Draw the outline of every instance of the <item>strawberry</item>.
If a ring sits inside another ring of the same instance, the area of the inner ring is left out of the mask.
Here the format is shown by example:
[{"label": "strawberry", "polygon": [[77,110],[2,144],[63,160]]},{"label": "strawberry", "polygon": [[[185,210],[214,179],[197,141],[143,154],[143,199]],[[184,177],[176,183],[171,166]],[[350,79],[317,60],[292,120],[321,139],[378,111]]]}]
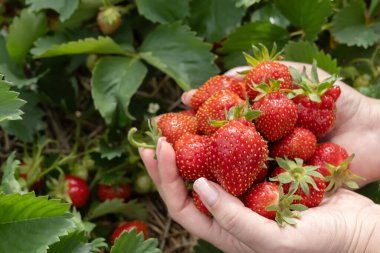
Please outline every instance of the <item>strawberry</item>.
[{"label": "strawberry", "polygon": [[233,195],[238,196],[244,193],[253,183],[267,159],[268,155],[268,150],[267,143],[255,129],[254,124],[244,119],[233,119],[216,131],[212,138],[208,153],[208,163],[218,183],[228,192]]},{"label": "strawberry", "polygon": [[275,143],[270,146],[270,157],[276,158],[277,157],[282,157],[286,156],[291,159],[299,158],[305,161],[309,159],[314,153],[316,149],[317,144],[317,140],[314,134],[310,131],[306,129],[296,127],[291,134],[288,135],[279,141]]},{"label": "strawberry", "polygon": [[100,29],[103,33],[104,34],[109,35],[114,33],[120,26],[122,21],[120,12],[118,7],[112,6],[101,10],[98,14],[97,17],[97,23]]},{"label": "strawberry", "polygon": [[265,46],[261,45],[261,50],[253,45],[254,57],[244,53],[244,55],[248,63],[253,67],[250,72],[246,76],[245,81],[247,93],[250,100],[254,100],[259,93],[255,90],[251,88],[256,84],[266,83],[270,85],[269,79],[279,80],[280,79],[282,80],[280,88],[283,89],[289,90],[293,87],[291,74],[287,66],[279,62],[274,61],[280,58],[280,52],[276,53],[277,47],[274,45],[270,54],[268,50]]},{"label": "strawberry", "polygon": [[213,134],[218,128],[211,125],[210,120],[225,120],[227,116],[227,112],[233,107],[240,104],[242,104],[245,102],[239,96],[232,92],[228,90],[222,90],[217,92],[213,95],[205,102],[201,105],[197,112],[196,117],[198,121],[198,127],[200,131],[204,134],[209,135]]},{"label": "strawberry", "polygon": [[327,191],[335,191],[344,184],[345,185],[351,188],[357,189],[358,187],[354,180],[360,179],[362,178],[350,172],[348,167],[350,163],[354,157],[354,155],[349,156],[346,150],[342,147],[337,144],[329,142],[319,144],[314,154],[307,163],[311,165],[321,166],[317,169],[326,179]]},{"label": "strawberry", "polygon": [[209,136],[203,136],[186,133],[179,138],[175,143],[174,148],[176,156],[176,160],[178,169],[183,179],[187,181],[194,181],[200,177],[204,177],[210,180],[214,179],[212,173],[207,165],[207,149],[211,139]]},{"label": "strawberry", "polygon": [[110,200],[118,198],[119,199],[128,200],[131,196],[132,192],[132,188],[130,185],[126,184],[119,185],[115,187],[109,185],[103,184],[99,184],[97,188],[97,192],[98,198],[102,201]]},{"label": "strawberry", "polygon": [[192,97],[190,103],[191,107],[196,110],[211,96],[218,91],[223,90],[229,90],[238,95],[241,99],[245,99],[245,88],[243,84],[239,81],[229,76],[224,76],[218,75],[211,78],[202,85],[195,93]]},{"label": "strawberry", "polygon": [[299,74],[298,70],[291,68],[292,75],[295,82],[301,89],[293,91],[296,96],[292,99],[298,105],[298,118],[296,126],[308,129],[314,133],[318,139],[322,137],[332,130],[336,120],[336,111],[335,102],[340,95],[340,88],[332,85],[339,79],[335,76],[332,76],[322,81],[318,79],[316,62],[314,60],[311,72],[311,79],[306,74],[306,69],[303,70],[302,74]]},{"label": "strawberry", "polygon": [[85,205],[86,204],[89,197],[89,189],[86,182],[82,179],[76,176],[71,175],[67,175],[65,176],[65,180],[67,183],[67,193],[71,200],[73,205],[77,208],[79,208]]},{"label": "strawberry", "polygon": [[192,109],[188,109],[188,110],[179,111],[178,113],[186,115],[193,116],[195,117],[196,113],[196,111]]},{"label": "strawberry", "polygon": [[168,142],[174,144],[174,142],[180,138],[183,134],[187,133],[196,134],[198,131],[198,126],[196,118],[192,116],[186,115],[179,113],[168,113],[161,116],[157,124],[157,125],[161,132],[162,136],[166,137]]},{"label": "strawberry", "polygon": [[209,212],[207,208],[202,201],[199,196],[197,192],[193,189],[192,193],[192,197],[194,204],[200,212],[205,214],[209,216],[211,216],[213,215]]},{"label": "strawberry", "polygon": [[284,222],[291,224],[295,224],[292,218],[299,218],[299,216],[293,213],[291,210],[304,211],[306,207],[298,204],[294,204],[296,200],[298,200],[300,196],[292,195],[284,195],[282,188],[277,184],[270,182],[263,182],[253,186],[243,197],[242,200],[245,206],[262,216],[269,219],[276,220],[280,226],[284,225]]},{"label": "strawberry", "polygon": [[274,92],[265,95],[259,100],[252,105],[252,109],[262,111],[262,113],[255,122],[255,125],[258,131],[269,141],[276,141],[282,138],[292,132],[297,121],[297,106],[293,101],[289,99],[283,94],[279,92]]},{"label": "strawberry", "polygon": [[117,228],[116,229],[111,236],[111,240],[112,244],[114,244],[117,238],[125,231],[131,231],[132,229],[136,229],[137,231],[137,233],[143,233],[144,239],[144,240],[148,239],[148,228],[146,224],[142,221],[136,220],[132,221],[130,221],[125,223],[121,225]]},{"label": "strawberry", "polygon": [[296,194],[302,198],[293,202],[295,203],[304,205],[308,207],[314,207],[318,206],[321,202],[324,196],[326,189],[323,176],[315,170],[319,167],[317,166],[303,166],[303,160],[296,158],[295,161],[290,160],[286,159],[278,158],[276,160],[280,167],[278,167],[272,172],[270,180],[273,181],[279,181],[282,185],[285,193]]},{"label": "strawberry", "polygon": [[268,174],[269,169],[268,168],[268,161],[266,161],[263,165],[261,169],[254,182],[254,184],[261,182],[265,180]]}]

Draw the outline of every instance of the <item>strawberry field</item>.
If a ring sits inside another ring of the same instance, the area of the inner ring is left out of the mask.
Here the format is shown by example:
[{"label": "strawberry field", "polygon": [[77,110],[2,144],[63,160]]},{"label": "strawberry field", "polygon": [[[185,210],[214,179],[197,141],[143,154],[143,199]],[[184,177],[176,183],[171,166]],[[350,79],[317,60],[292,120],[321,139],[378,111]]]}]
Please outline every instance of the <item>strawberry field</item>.
[{"label": "strawberry field", "polygon": [[[364,181],[365,175],[356,176],[347,170],[352,160],[365,161],[358,152],[354,156],[332,143],[341,156],[340,165],[319,160],[335,123],[335,105],[341,93],[335,82],[342,81],[374,101],[380,99],[380,1],[346,0],[92,0],[0,0],[0,253],[75,253],[89,253],[222,252],[210,243],[187,231],[171,217],[157,187],[148,172],[149,161],[140,157],[138,146],[153,151],[161,134],[174,147],[180,177],[187,181],[186,186],[190,193],[193,181],[200,177],[216,181],[229,193],[235,196],[242,196],[246,206],[270,219],[292,224],[297,215],[271,207],[263,211],[258,210],[255,191],[268,186],[285,200],[296,201],[293,210],[301,210],[299,196],[287,196],[298,192],[308,207],[318,206],[324,195],[320,193],[318,205],[306,198],[316,189],[334,191],[341,186],[357,188],[356,180],[362,188],[354,190],[380,204],[380,183],[374,180]],[[242,179],[224,171],[224,162],[205,158],[208,143],[223,143],[225,124],[232,128],[238,143],[245,142],[255,148],[236,150],[231,159],[248,151],[249,166],[258,172],[242,188]],[[311,113],[306,108],[301,120],[299,105],[308,107],[310,103],[323,103],[327,98],[332,109],[324,114],[312,114],[321,118],[319,129],[313,129]],[[287,64],[275,67],[281,78],[267,73],[252,75],[251,71],[260,61],[285,60]],[[284,103],[283,116],[265,119],[263,114],[270,106],[269,95]],[[303,73],[288,67],[291,61],[313,65],[313,70]],[[195,206],[207,215],[209,211],[194,192]],[[294,167],[307,170],[304,181],[291,182],[300,173]],[[318,80],[316,67],[332,78]],[[331,172],[334,168],[343,171],[345,182]],[[289,143],[298,138],[302,138],[302,146],[293,148]],[[193,88],[203,92],[208,82],[208,94],[194,93]],[[191,90],[191,102],[181,95]],[[344,148],[357,147],[355,138]],[[309,83],[322,83],[318,88],[310,89]],[[265,186],[256,183],[264,180],[272,182]],[[243,113],[250,122],[241,123]],[[266,168],[259,180],[259,168]],[[193,137],[182,138],[185,132]],[[255,190],[248,190],[253,184],[257,186]],[[232,72],[228,70],[248,65]],[[311,97],[305,103],[303,95]],[[207,167],[215,167],[211,173]]]}]

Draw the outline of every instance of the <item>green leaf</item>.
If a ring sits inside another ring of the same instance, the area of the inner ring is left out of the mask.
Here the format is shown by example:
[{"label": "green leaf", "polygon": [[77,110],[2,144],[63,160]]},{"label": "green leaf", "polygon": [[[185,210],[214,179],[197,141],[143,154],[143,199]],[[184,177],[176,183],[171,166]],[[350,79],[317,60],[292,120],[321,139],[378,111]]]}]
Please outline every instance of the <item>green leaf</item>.
[{"label": "green leaf", "polygon": [[60,19],[62,22],[68,19],[74,12],[77,8],[79,4],[79,0],[53,0],[55,1],[49,0],[26,0],[26,4],[30,5],[30,9],[36,12],[37,12],[44,9],[50,9],[54,10],[60,15]]},{"label": "green leaf", "polygon": [[149,20],[153,22],[164,24],[171,23],[176,21],[181,20],[189,15],[189,5],[188,1],[168,0],[153,0],[155,1],[147,0],[136,0],[136,4],[138,9],[138,12]]},{"label": "green leaf", "polygon": [[375,203],[380,204],[380,181],[376,181],[376,182],[371,183],[355,191],[369,198],[375,202]]},{"label": "green leaf", "polygon": [[161,250],[156,247],[158,247],[158,243],[157,239],[149,238],[151,239],[144,240],[143,235],[142,233],[137,234],[137,233],[136,229],[133,229],[129,232],[123,232],[120,237],[117,238],[114,245],[111,249],[110,253],[161,253]]},{"label": "green leaf", "polygon": [[102,159],[105,158],[109,160],[111,160],[118,157],[121,157],[124,151],[124,150],[123,146],[119,146],[115,147],[111,146],[107,141],[103,140],[102,139],[99,145],[101,156]]},{"label": "green leaf", "polygon": [[140,203],[136,200],[131,200],[125,203],[120,199],[114,199],[112,200],[107,200],[98,204],[93,205],[85,218],[87,220],[91,220],[103,216],[107,214],[121,214],[131,219],[135,219],[144,220],[147,218],[147,211],[144,205]]},{"label": "green leaf", "polygon": [[146,37],[140,48],[140,56],[149,63],[172,77],[182,89],[187,90],[198,87],[206,81],[209,77],[217,74],[218,70],[214,62],[215,56],[210,52],[211,48],[210,44],[204,42],[199,38],[195,36],[194,32],[190,31],[189,27],[184,26],[177,22],[172,24],[159,26]]},{"label": "green leaf", "polygon": [[3,166],[3,174],[1,184],[1,190],[6,194],[18,193],[22,193],[23,191],[20,184],[19,183],[16,179],[15,176],[16,170],[19,166],[20,162],[17,160],[15,160],[15,151],[8,156],[8,157],[4,165]]},{"label": "green leaf", "polygon": [[64,55],[79,54],[92,54],[90,53],[99,54],[124,54],[124,50],[109,37],[99,37],[97,38],[91,38],[81,39],[77,41],[73,41],[62,44],[54,44],[47,48],[45,40],[40,40],[36,42],[35,47],[31,51],[35,59],[49,57]]},{"label": "green leaf", "polygon": [[22,63],[25,59],[29,51],[32,46],[34,41],[45,33],[47,29],[47,19],[43,13],[33,13],[25,8],[21,13],[19,17],[14,18],[12,23],[9,28],[9,33],[7,37],[7,42],[6,46],[8,51],[9,56],[17,63]]},{"label": "green leaf", "polygon": [[88,244],[88,239],[83,232],[75,231],[67,235],[60,237],[60,241],[50,246],[47,253],[86,253],[99,252],[99,248],[107,248],[108,246],[104,239],[105,238],[98,238]]},{"label": "green leaf", "polygon": [[38,95],[35,93],[30,91],[28,92],[24,91],[19,97],[28,102],[22,107],[24,114],[21,120],[12,121],[8,121],[0,123],[0,126],[9,134],[15,136],[20,140],[27,142],[32,142],[36,133],[44,128],[44,124],[43,119],[44,113],[38,105],[39,100],[38,99]]},{"label": "green leaf", "polygon": [[194,247],[194,249],[193,253],[222,253],[224,252],[220,250],[208,242],[203,240],[199,239]]},{"label": "green leaf", "polygon": [[[266,22],[259,21],[259,22],[248,23],[236,29],[233,33],[229,35],[227,39],[223,44],[223,46],[220,51],[222,53],[230,53],[239,52],[240,54],[244,51],[251,51],[253,43],[254,45],[261,43],[265,45],[267,48],[271,48],[274,41],[281,48],[289,39],[289,35],[287,31],[283,28],[279,26]],[[240,56],[243,57],[243,55]]]},{"label": "green leaf", "polygon": [[251,22],[264,21],[272,23],[270,24],[276,25],[282,27],[286,29],[289,25],[290,23],[288,19],[284,16],[281,13],[275,5],[272,4],[268,4],[260,8],[253,12],[251,16]]},{"label": "green leaf", "polygon": [[379,12],[380,14],[380,0],[373,0],[370,2],[369,15],[372,19],[373,18],[380,15]]},{"label": "green leaf", "polygon": [[25,101],[18,98],[19,93],[12,91],[10,91],[10,83],[4,80],[4,78],[0,73],[0,122],[7,120],[17,120],[21,119],[21,116],[23,113],[19,108],[25,104]]},{"label": "green leaf", "polygon": [[302,62],[311,64],[315,58],[318,66],[331,74],[337,74],[340,72],[340,68],[338,67],[337,60],[331,58],[331,56],[319,50],[315,44],[310,42],[304,41],[293,42],[291,41],[285,46],[284,51],[284,55],[286,60],[293,61]]},{"label": "green leaf", "polygon": [[35,197],[34,193],[29,193],[24,195],[15,194],[9,195],[0,195],[0,252],[15,253],[45,253],[49,245],[59,241],[59,237],[68,233],[66,232],[74,226],[68,219],[70,217],[66,213],[71,205],[65,204],[58,200],[50,200],[45,196]]},{"label": "green leaf", "polygon": [[233,0],[236,2],[236,6],[238,7],[242,7],[243,6],[246,8],[248,8],[253,5],[260,2],[262,0]]},{"label": "green leaf", "polygon": [[204,37],[209,41],[213,42],[221,40],[223,38],[239,26],[242,18],[245,12],[244,8],[237,8],[234,3],[230,0],[192,0],[191,3],[191,15],[189,19],[189,23],[192,29],[197,32],[200,36]]},{"label": "green leaf", "polygon": [[136,58],[122,57],[113,57],[109,56],[100,59],[94,70],[92,78],[92,95],[96,109],[98,109],[100,113],[105,120],[107,124],[111,124],[112,120],[118,118],[120,119],[126,116],[133,118],[128,111],[130,100],[141,84],[147,72],[147,70],[144,64]]},{"label": "green leaf", "polygon": [[309,0],[305,1],[293,0],[277,0],[275,2],[278,8],[282,13],[294,26],[299,27],[304,31],[306,39],[312,41],[316,40],[318,34],[321,30],[322,25],[326,22],[328,17],[332,14],[333,10],[333,6],[330,0]]},{"label": "green leaf", "polygon": [[331,33],[335,38],[338,42],[345,44],[349,46],[358,46],[366,48],[376,43],[380,38],[380,23],[379,21],[372,23],[367,23],[365,16],[366,9],[365,2],[361,0],[356,0],[350,2],[347,6],[341,9],[334,17],[332,21]]}]

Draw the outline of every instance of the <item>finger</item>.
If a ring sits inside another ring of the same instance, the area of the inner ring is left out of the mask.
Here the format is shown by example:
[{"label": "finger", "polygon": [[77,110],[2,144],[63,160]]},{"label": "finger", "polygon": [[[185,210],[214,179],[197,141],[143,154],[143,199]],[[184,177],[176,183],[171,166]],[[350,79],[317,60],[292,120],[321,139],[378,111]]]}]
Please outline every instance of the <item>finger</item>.
[{"label": "finger", "polygon": [[225,230],[244,243],[251,245],[256,251],[261,251],[268,247],[265,244],[280,235],[281,231],[275,222],[265,218],[259,215],[248,208],[246,208],[240,200],[224,191],[220,186],[215,183],[209,181],[204,178],[197,179],[193,186],[208,209],[212,213],[214,218]]},{"label": "finger", "polygon": [[160,181],[158,172],[157,167],[157,160],[154,158],[155,154],[155,150],[151,149],[143,148],[139,148],[139,153],[142,160],[146,168],[156,187],[160,187],[161,183]]},{"label": "finger", "polygon": [[236,67],[231,69],[224,73],[224,75],[232,77],[239,80],[243,80],[245,77],[245,75],[239,73],[252,69],[251,68],[253,67],[249,66],[239,66],[241,67]]},{"label": "finger", "polygon": [[192,97],[195,93],[197,90],[195,89],[193,89],[189,91],[183,93],[181,98],[183,103],[188,106],[191,107],[190,102]]}]

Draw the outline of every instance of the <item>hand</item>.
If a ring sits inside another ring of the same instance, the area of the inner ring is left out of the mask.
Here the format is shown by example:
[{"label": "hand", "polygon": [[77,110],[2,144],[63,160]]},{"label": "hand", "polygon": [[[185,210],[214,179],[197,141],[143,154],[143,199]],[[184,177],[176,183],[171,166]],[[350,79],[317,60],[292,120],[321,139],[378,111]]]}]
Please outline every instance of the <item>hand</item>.
[{"label": "hand", "polygon": [[[228,194],[219,186],[204,179],[199,179],[194,183],[194,187],[214,218],[209,218],[198,211],[188,196],[188,192],[177,170],[174,151],[171,145],[161,138],[157,147],[157,160],[154,159],[155,150],[140,149],[140,154],[162,198],[166,204],[170,215],[187,230],[197,236],[209,241],[226,252],[359,252],[363,252],[377,249],[376,241],[380,235],[380,228],[376,225],[380,218],[379,207],[367,198],[347,190],[341,189],[333,196],[325,199],[321,206],[302,212],[302,217],[296,226],[288,226],[280,229],[275,222],[265,219],[244,206],[240,200]],[[186,103],[190,93],[186,93],[183,98]],[[338,121],[345,118],[338,115]],[[347,89],[343,88],[343,98]],[[345,135],[340,134],[334,138]]]}]

